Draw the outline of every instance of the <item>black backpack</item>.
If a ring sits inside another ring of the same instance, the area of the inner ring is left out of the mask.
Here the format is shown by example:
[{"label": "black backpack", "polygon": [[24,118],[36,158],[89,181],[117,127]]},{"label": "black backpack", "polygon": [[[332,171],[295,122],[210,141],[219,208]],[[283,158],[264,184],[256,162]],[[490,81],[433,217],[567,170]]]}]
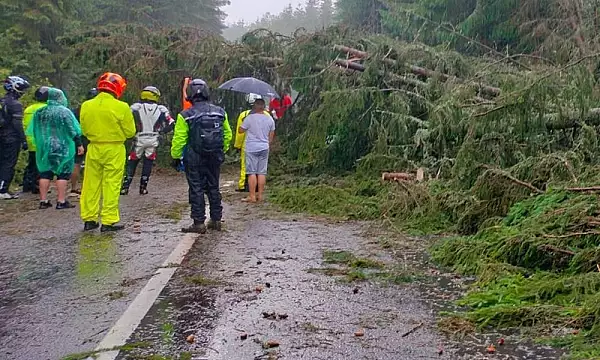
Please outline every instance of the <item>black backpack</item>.
[{"label": "black backpack", "polygon": [[189,145],[196,153],[217,153],[223,151],[224,141],[224,128],[225,114],[224,110],[214,105],[209,105],[200,109],[193,109],[195,113],[188,118],[189,130]]}]

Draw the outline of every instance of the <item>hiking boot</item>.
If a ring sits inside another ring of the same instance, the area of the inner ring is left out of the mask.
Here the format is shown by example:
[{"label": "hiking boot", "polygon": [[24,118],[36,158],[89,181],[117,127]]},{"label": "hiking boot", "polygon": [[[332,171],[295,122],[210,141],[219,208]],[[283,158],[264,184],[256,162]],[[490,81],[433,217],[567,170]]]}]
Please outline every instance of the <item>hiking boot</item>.
[{"label": "hiking boot", "polygon": [[129,191],[129,189],[127,188],[122,188],[120,192],[121,195],[128,195]]},{"label": "hiking boot", "polygon": [[212,219],[208,221],[207,228],[210,230],[221,231],[222,229],[222,222],[220,221],[213,221]]},{"label": "hiking boot", "polygon": [[96,229],[100,226],[98,222],[90,221],[88,221],[84,223],[84,231],[91,231]]},{"label": "hiking boot", "polygon": [[184,233],[188,233],[205,234],[207,231],[206,225],[204,223],[194,222],[194,224],[186,228],[182,228],[182,232]]},{"label": "hiking boot", "polygon": [[14,194],[7,192],[3,193],[0,193],[0,200],[9,200],[18,199],[19,197],[19,195],[18,194]]},{"label": "hiking boot", "polygon": [[81,191],[79,190],[71,190],[70,194],[69,192],[69,197],[78,198],[81,196]]},{"label": "hiking boot", "polygon": [[59,202],[57,203],[56,208],[58,210],[68,209],[75,208],[75,205],[72,204],[68,201],[66,201],[61,203]]},{"label": "hiking boot", "polygon": [[125,226],[123,225],[118,224],[106,225],[103,224],[101,228],[101,232],[115,232],[120,231],[125,229]]},{"label": "hiking boot", "polygon": [[148,194],[148,190],[145,188],[140,188],[139,193],[141,195],[146,195]]},{"label": "hiking boot", "polygon": [[53,206],[51,202],[47,200],[45,201],[40,201],[39,208],[40,210],[51,208]]}]

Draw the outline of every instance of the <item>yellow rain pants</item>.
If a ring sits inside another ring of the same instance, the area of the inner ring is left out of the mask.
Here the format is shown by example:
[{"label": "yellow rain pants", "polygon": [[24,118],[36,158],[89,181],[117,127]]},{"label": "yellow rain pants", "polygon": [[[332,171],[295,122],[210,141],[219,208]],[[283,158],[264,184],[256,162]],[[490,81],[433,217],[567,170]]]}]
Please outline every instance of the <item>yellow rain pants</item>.
[{"label": "yellow rain pants", "polygon": [[81,217],[84,222],[91,221],[97,222],[101,218],[103,225],[114,225],[120,221],[119,206],[120,191],[123,177],[126,159],[126,151],[124,143],[128,138],[132,138],[136,132],[134,119],[131,111],[127,103],[120,101],[110,94],[102,92],[93,99],[83,103],[80,115],[82,132],[90,142],[88,146],[85,162],[85,173],[80,201]]},{"label": "yellow rain pants", "polygon": [[83,181],[81,201],[81,217],[84,222],[89,221],[97,222],[100,214],[100,203],[102,195],[102,211],[101,216],[103,224],[112,225],[120,222],[119,204],[121,185],[124,174],[124,169],[126,161],[126,149],[124,144],[98,143],[89,143],[85,160],[85,175]]},{"label": "yellow rain pants", "polygon": [[[240,128],[244,120],[252,111],[250,110],[246,110],[239,115],[236,126],[236,133],[234,147],[241,150],[240,157],[241,155],[240,168],[240,175],[238,183],[238,190],[244,190],[246,186],[246,177],[245,154],[245,133],[240,133]],[[269,112],[265,110],[264,113],[265,115],[272,116]]]}]

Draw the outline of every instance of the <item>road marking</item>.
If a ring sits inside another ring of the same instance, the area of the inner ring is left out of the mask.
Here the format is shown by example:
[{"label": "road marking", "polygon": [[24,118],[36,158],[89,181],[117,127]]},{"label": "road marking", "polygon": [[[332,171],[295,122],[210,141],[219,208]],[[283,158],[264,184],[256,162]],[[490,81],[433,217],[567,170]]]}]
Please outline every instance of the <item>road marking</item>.
[{"label": "road marking", "polygon": [[185,257],[195,242],[196,236],[192,234],[187,234],[179,243],[163,264],[152,277],[123,314],[99,344],[95,351],[99,352],[95,359],[100,360],[115,360],[119,353],[119,350],[106,350],[113,349],[123,346],[141,322],[150,309]]}]

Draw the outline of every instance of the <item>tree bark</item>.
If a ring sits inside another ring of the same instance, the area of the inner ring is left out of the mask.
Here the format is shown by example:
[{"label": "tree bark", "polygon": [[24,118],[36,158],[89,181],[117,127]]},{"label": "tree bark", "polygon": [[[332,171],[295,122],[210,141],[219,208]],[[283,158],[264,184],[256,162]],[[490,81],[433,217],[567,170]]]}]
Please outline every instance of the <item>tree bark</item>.
[{"label": "tree bark", "polygon": [[[468,83],[461,79],[414,65],[407,66],[411,73],[428,78],[439,76],[444,81],[455,81],[459,83]],[[480,84],[473,82],[467,82],[470,84],[476,86],[481,94],[493,97],[499,96],[502,90],[498,88]],[[334,45],[334,50],[347,53],[359,58],[364,59],[369,57],[369,53],[342,45]],[[398,65],[396,60],[386,58],[382,60],[391,65],[396,66]]]}]

